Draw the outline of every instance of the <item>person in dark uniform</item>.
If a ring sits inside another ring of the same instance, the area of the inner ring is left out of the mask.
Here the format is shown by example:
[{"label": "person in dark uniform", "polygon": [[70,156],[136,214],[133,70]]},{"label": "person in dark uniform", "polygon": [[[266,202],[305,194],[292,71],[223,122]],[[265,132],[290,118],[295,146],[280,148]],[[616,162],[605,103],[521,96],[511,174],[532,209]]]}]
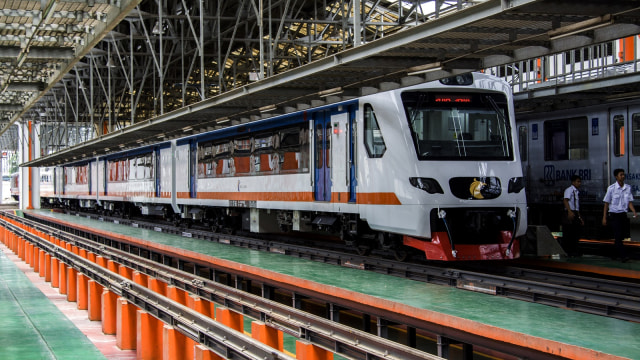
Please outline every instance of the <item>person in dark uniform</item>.
[{"label": "person in dark uniform", "polygon": [[580,214],[579,189],[581,186],[581,177],[577,175],[573,175],[571,178],[571,185],[565,189],[563,199],[564,208],[563,221],[563,235],[562,246],[569,257],[581,256],[578,247],[579,240],[584,222]]},{"label": "person in dark uniform", "polygon": [[633,213],[634,219],[637,215],[633,203],[633,197],[630,186],[624,183],[626,176],[623,169],[615,169],[613,174],[617,181],[608,187],[604,200],[604,209],[602,223],[605,227],[609,222],[613,231],[617,258],[624,262],[628,261],[628,257],[624,252],[623,242],[625,225],[627,221],[627,212],[629,208]]}]

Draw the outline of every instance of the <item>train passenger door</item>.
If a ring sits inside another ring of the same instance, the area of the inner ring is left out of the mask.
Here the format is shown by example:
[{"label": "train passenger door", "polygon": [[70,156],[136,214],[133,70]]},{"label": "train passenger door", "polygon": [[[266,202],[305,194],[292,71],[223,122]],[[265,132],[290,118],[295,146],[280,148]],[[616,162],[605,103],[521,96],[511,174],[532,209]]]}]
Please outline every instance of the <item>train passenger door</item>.
[{"label": "train passenger door", "polygon": [[315,170],[314,174],[315,186],[314,193],[316,201],[331,201],[331,193],[332,189],[331,178],[331,117],[329,112],[322,111],[314,114],[314,135],[315,139],[314,144],[314,162]]},{"label": "train passenger door", "polygon": [[611,156],[610,163],[611,165],[609,173],[605,176],[609,184],[613,183],[615,180],[612,173],[614,169],[622,168],[627,174],[629,170],[629,130],[628,107],[624,107],[612,108],[610,112],[610,124],[609,124],[611,131],[610,135],[611,137]]},{"label": "train passenger door", "polygon": [[189,182],[190,198],[197,198],[196,186],[197,176],[197,143],[193,140],[189,145]]},{"label": "train passenger door", "polygon": [[153,154],[154,168],[153,177],[155,184],[155,197],[160,198],[162,194],[161,193],[161,184],[160,179],[161,181],[161,158],[160,151],[159,147],[155,147],[154,150]]}]

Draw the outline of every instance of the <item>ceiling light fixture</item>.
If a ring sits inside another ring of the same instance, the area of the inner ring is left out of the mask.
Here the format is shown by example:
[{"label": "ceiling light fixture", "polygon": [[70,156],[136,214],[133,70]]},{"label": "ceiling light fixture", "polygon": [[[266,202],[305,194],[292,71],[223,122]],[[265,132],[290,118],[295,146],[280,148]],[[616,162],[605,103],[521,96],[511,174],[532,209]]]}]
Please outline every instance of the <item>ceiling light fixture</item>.
[{"label": "ceiling light fixture", "polygon": [[325,90],[318,92],[318,95],[321,97],[326,97],[334,95],[337,95],[344,92],[345,91],[341,88],[343,87],[335,87],[337,88],[333,88]]},{"label": "ceiling light fixture", "polygon": [[267,112],[275,110],[277,108],[276,105],[272,105],[274,104],[270,105],[269,105],[261,107],[258,110],[261,112]]},{"label": "ceiling light fixture", "polygon": [[561,38],[570,36],[574,35],[606,26],[611,25],[614,23],[613,19],[610,14],[609,14],[572,24],[567,26],[561,27],[547,32],[550,40],[556,40]]},{"label": "ceiling light fixture", "polygon": [[433,62],[435,63],[424,64],[426,65],[415,66],[407,69],[408,75],[410,76],[415,75],[422,74],[435,71],[443,70],[443,68],[441,62]]}]

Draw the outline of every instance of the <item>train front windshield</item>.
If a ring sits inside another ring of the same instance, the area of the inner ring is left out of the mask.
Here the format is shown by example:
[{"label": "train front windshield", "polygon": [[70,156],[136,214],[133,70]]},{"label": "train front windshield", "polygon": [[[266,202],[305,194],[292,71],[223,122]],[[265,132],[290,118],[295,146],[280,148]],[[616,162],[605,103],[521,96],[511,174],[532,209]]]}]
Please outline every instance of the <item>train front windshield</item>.
[{"label": "train front windshield", "polygon": [[513,160],[513,153],[507,101],[505,94],[489,93],[416,92],[406,92],[401,95],[419,160]]}]

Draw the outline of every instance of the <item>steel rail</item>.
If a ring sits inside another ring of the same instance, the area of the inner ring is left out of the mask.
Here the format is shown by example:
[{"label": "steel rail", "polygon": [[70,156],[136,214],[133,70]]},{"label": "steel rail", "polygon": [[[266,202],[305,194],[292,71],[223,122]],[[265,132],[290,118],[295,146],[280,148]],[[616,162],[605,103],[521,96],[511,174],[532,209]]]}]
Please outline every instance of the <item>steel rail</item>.
[{"label": "steel rail", "polygon": [[109,270],[76,254],[37,236],[0,218],[0,224],[10,231],[34,244],[39,248],[57,258],[107,289],[124,298],[139,308],[144,310],[165,323],[173,326],[182,334],[204,345],[217,354],[226,358],[254,360],[265,359],[280,359],[291,360],[296,359],[268,346],[244,334],[234,330],[190,308],[170,299]]},{"label": "steel rail", "polygon": [[[119,224],[128,223],[137,227],[144,227],[188,237],[195,237],[232,245],[254,249],[279,252],[292,256],[327,263],[350,267],[431,283],[453,286],[468,290],[483,292],[500,296],[558,307],[635,322],[640,321],[640,284],[618,280],[593,278],[576,275],[554,273],[554,281],[545,280],[545,275],[539,271],[534,277],[535,270],[515,269],[504,275],[489,274],[486,270],[468,270],[462,265],[458,268],[416,263],[399,262],[382,258],[353,255],[331,250],[311,248],[307,246],[229,235],[213,233],[201,230],[191,229],[187,231],[166,225],[118,219]],[[103,216],[87,215],[87,217],[105,221]]]},{"label": "steel rail", "polygon": [[[443,359],[410,347],[303,311],[232,287],[211,281],[207,279],[122,250],[107,247],[94,241],[60,231],[53,231],[40,227],[39,230],[47,232],[66,242],[121,264],[219,304],[270,325],[297,338],[303,339],[337,354],[353,359],[395,359],[400,360]],[[68,264],[80,268],[82,272],[110,290],[124,297],[161,320],[178,327],[187,336],[196,341],[206,340],[205,344],[219,353],[220,341],[199,335],[203,329],[211,328],[209,321],[221,325],[205,316],[208,322],[202,323],[201,315],[192,310],[186,316],[183,309],[189,309],[102,267],[10,224],[0,219],[2,224]],[[167,316],[165,308],[174,310],[180,317]],[[240,347],[247,345],[239,340]],[[232,338],[224,332],[223,337]]]}]

